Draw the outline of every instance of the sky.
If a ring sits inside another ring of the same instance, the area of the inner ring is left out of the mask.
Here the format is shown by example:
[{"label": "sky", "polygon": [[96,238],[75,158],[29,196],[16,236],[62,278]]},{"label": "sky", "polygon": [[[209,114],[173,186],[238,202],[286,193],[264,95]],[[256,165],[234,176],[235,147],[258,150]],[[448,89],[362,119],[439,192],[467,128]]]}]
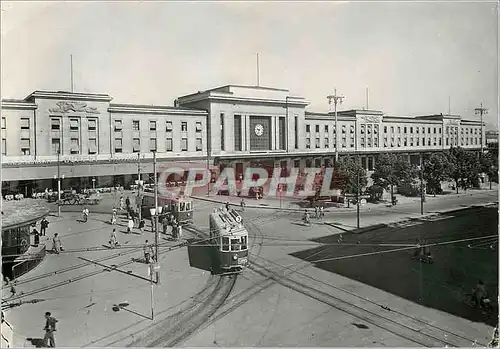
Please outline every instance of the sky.
[{"label": "sky", "polygon": [[23,98],[35,90],[71,91],[70,56],[73,54],[74,92],[106,93],[113,97],[113,103],[172,105],[176,97],[227,84],[257,85],[256,53],[260,58],[260,86],[290,89],[292,94],[305,97],[311,103],[307,110],[319,112],[329,111],[327,96],[335,90],[346,98],[339,110],[366,107],[366,92],[368,87],[369,97],[368,107],[395,116],[408,116],[449,113],[475,120],[474,109],[482,104],[490,110],[484,119],[489,129],[498,129],[498,9],[495,2],[210,2],[17,2],[2,1],[1,80],[1,98]]}]

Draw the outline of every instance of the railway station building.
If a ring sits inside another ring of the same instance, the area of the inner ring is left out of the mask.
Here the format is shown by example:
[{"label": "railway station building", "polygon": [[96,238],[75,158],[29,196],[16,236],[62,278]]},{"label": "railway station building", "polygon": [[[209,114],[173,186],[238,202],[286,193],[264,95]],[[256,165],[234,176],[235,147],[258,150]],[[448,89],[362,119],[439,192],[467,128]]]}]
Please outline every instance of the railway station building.
[{"label": "railway station building", "polygon": [[237,175],[250,166],[262,165],[274,167],[317,167],[333,163],[336,148],[340,156],[358,153],[365,168],[370,172],[376,166],[375,156],[383,152],[407,153],[409,160],[418,164],[420,153],[442,151],[454,146],[478,151],[485,142],[484,128],[479,121],[467,120],[458,115],[390,116],[376,110],[346,110],[338,112],[338,130],[335,129],[334,112],[320,113],[307,110],[308,102],[304,97],[292,95],[289,90],[251,86],[228,85],[176,98],[172,106],[159,106],[112,103],[112,97],[106,94],[74,93],[50,91],[36,91],[21,100],[2,99],[1,135],[2,139],[2,187],[4,194],[14,191],[29,196],[32,190],[42,191],[46,188],[57,188],[55,178],[64,176],[63,188],[120,185],[128,186],[137,179],[139,165],[145,180],[153,171],[153,149],[160,165],[181,161],[206,162],[210,166],[234,166]]}]

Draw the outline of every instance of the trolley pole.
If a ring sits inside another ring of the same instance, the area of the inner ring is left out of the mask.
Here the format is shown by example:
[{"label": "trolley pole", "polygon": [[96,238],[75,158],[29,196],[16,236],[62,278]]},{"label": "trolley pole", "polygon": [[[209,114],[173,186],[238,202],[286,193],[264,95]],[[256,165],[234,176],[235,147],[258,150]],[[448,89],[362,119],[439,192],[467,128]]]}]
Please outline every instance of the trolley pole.
[{"label": "trolley pole", "polygon": [[484,108],[483,109],[483,105],[481,102],[480,108],[475,108],[475,113],[476,115],[480,115],[481,119],[481,154],[483,154],[484,143],[484,139],[483,120],[483,115],[488,114],[488,109]]},{"label": "trolley pole", "polygon": [[[159,264],[158,263],[158,259],[159,237],[159,223],[158,200],[158,194],[157,171],[157,166],[156,151],[154,151],[153,154],[153,160],[154,182],[154,189],[155,211],[155,218],[154,216],[155,222],[155,263]],[[156,271],[156,282],[159,283],[159,273],[160,272]]]},{"label": "trolley pole", "polygon": [[339,162],[338,161],[338,141],[339,133],[338,128],[337,107],[338,104],[342,104],[343,100],[346,97],[342,96],[337,96],[337,92],[335,88],[334,93],[334,95],[331,95],[327,96],[328,101],[331,106],[332,101],[333,99],[334,105],[334,114],[335,128],[334,133],[335,139],[335,163]]},{"label": "trolley pole", "polygon": [[154,320],[154,290],[153,271],[153,264],[150,264],[150,280],[151,286],[150,290],[151,302],[151,320]]},{"label": "trolley pole", "polygon": [[60,149],[58,149],[57,162],[57,172],[58,190],[58,217],[62,216],[61,215],[61,185],[60,166]]},{"label": "trolley pole", "polygon": [[137,197],[137,206],[139,222],[140,222],[142,218],[141,205],[141,166],[140,151],[138,154],[138,178]]},{"label": "trolley pole", "polygon": [[360,188],[360,173],[361,165],[359,155],[358,153],[358,167],[356,173],[357,171],[357,188],[356,192],[357,204],[357,227],[359,230],[360,226],[360,194],[359,196]]},{"label": "trolley pole", "polygon": [[420,202],[421,214],[422,216],[424,213],[424,202],[425,198],[424,191],[423,172],[423,155],[421,152],[420,157],[420,171],[421,193],[421,198]]}]

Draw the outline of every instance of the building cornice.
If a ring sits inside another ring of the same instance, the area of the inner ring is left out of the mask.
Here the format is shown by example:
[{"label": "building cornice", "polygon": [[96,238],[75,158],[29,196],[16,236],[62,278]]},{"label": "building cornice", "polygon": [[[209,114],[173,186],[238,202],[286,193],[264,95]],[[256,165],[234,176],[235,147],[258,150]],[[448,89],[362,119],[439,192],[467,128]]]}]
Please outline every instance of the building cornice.
[{"label": "building cornice", "polygon": [[62,91],[35,91],[25,98],[25,100],[30,100],[34,98],[59,99],[66,100],[64,99],[71,100],[76,100],[97,101],[101,101],[110,102],[113,98],[106,94],[77,93],[74,93]]},{"label": "building cornice", "polygon": [[209,113],[205,110],[197,109],[177,108],[173,107],[163,106],[153,106],[137,105],[115,104],[110,104],[108,111],[112,113],[123,113],[146,114],[152,114],[175,115],[193,115],[205,116]]},{"label": "building cornice", "polygon": [[24,101],[4,100],[1,103],[1,108],[4,109],[29,109],[33,110],[38,108],[38,106],[34,103]]},{"label": "building cornice", "polygon": [[247,97],[235,96],[230,93],[221,93],[209,91],[197,94],[181,97],[178,100],[180,104],[190,103],[208,100],[213,101],[221,101],[235,103],[233,102],[253,103],[257,103],[265,105],[276,104],[283,106],[306,106],[311,103],[300,97],[292,97],[275,99],[254,97]]}]

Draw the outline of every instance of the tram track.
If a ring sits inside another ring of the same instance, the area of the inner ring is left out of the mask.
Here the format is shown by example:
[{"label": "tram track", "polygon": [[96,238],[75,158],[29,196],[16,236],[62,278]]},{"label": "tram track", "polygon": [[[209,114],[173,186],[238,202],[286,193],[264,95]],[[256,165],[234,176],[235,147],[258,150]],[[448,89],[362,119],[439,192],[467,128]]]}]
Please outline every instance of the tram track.
[{"label": "tram track", "polygon": [[[248,269],[266,279],[263,280],[271,280],[283,286],[350,315],[419,345],[426,347],[444,346],[458,347],[471,345],[474,341],[461,335],[431,324],[423,320],[398,312],[400,319],[394,320],[395,311],[374,302],[368,302],[356,295],[362,301],[358,300],[358,304],[320,290],[318,286],[313,288],[312,283],[318,280],[299,271],[308,267],[309,264],[291,271],[286,267],[261,257],[259,252],[259,256],[251,254],[250,262]],[[258,235],[264,236],[257,226],[249,229],[254,232],[254,239]],[[297,280],[297,274],[307,277],[307,282]],[[351,294],[350,292],[334,287],[338,291]],[[276,272],[277,267],[281,269],[282,273]]]}]

